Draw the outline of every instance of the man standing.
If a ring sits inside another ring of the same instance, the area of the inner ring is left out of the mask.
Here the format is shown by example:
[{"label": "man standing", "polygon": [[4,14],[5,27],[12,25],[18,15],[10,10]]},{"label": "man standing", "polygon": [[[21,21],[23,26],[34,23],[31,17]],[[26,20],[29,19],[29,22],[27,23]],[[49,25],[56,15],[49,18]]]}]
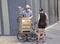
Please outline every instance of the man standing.
[{"label": "man standing", "polygon": [[[22,12],[21,17],[24,17],[29,19],[32,20],[33,16],[33,14],[30,6],[28,5],[26,5],[25,10]],[[28,35],[26,34],[25,33],[26,37],[26,41],[28,41]]]}]

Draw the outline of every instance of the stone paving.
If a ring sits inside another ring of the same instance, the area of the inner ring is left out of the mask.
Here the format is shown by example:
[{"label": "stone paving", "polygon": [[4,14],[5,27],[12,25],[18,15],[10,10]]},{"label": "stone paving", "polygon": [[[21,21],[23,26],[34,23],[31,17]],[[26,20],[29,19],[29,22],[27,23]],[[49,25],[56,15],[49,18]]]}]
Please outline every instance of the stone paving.
[{"label": "stone paving", "polygon": [[[46,43],[49,44],[60,44],[60,22],[58,22],[58,24],[51,28],[47,30],[46,31]],[[34,42],[23,42],[23,43],[18,41],[16,36],[0,36],[0,44],[32,44]]]}]

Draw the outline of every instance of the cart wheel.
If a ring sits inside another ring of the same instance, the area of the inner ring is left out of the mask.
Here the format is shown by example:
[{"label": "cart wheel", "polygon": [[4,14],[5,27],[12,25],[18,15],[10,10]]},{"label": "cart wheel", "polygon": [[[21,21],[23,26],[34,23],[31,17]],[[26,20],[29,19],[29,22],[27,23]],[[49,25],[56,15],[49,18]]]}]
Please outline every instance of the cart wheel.
[{"label": "cart wheel", "polygon": [[17,35],[17,39],[21,42],[24,42],[26,40],[26,36],[23,34],[18,33]]},{"label": "cart wheel", "polygon": [[34,41],[37,41],[38,37],[38,34],[35,30],[33,33]]},{"label": "cart wheel", "polygon": [[35,39],[33,34],[29,34],[31,35],[28,35],[28,38],[30,42],[34,41]]}]

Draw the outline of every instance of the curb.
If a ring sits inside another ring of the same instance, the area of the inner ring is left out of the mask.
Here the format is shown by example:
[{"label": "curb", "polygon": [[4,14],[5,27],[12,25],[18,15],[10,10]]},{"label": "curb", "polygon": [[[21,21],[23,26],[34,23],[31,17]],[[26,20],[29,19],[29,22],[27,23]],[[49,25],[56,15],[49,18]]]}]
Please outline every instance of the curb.
[{"label": "curb", "polygon": [[45,30],[47,30],[53,27],[58,24],[59,21],[45,28]]}]

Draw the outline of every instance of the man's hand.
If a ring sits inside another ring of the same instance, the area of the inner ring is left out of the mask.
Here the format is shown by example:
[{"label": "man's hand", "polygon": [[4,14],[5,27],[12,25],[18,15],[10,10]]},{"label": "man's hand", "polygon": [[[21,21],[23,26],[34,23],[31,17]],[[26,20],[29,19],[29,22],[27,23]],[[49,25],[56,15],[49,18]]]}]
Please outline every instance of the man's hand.
[{"label": "man's hand", "polygon": [[34,16],[32,16],[28,18],[30,19],[31,21],[33,17]]},{"label": "man's hand", "polygon": [[20,16],[20,18],[23,18],[23,16]]}]

